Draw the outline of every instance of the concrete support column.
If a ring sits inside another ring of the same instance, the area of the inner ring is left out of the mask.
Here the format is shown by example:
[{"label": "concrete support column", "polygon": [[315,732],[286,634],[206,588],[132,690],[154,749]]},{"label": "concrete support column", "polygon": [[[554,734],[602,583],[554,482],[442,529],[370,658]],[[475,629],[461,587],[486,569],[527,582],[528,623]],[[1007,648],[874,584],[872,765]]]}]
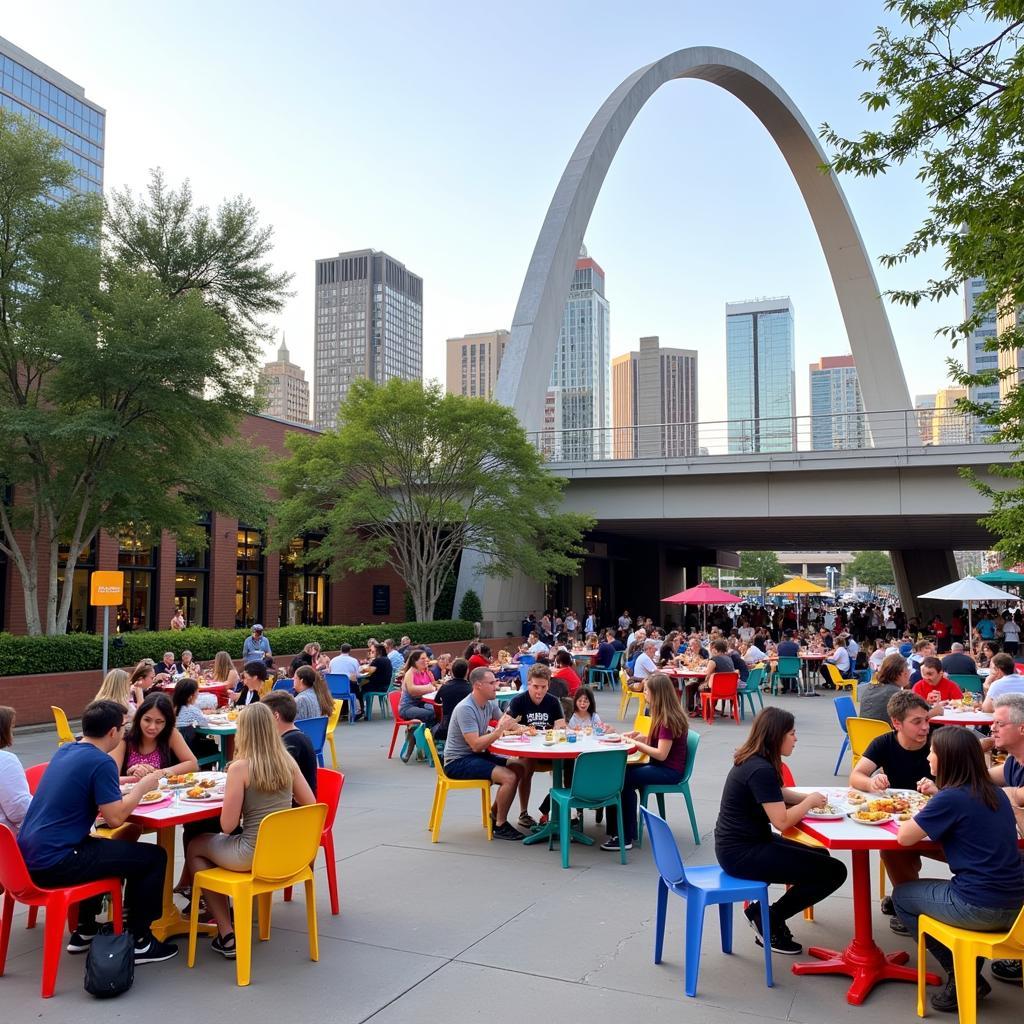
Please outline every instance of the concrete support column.
[{"label": "concrete support column", "polygon": [[923,622],[937,612],[945,618],[954,606],[948,602],[920,601],[917,595],[936,589],[958,579],[958,573],[952,551],[939,550],[890,551],[897,588],[902,606],[908,617],[917,615]]}]

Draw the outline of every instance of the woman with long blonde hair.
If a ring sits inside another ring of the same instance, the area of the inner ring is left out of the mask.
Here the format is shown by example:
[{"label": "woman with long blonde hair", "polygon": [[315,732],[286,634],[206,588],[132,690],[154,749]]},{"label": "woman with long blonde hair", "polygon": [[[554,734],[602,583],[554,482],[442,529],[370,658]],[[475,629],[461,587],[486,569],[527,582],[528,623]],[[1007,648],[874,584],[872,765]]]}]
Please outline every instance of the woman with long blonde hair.
[{"label": "woman with long blonde hair", "polygon": [[219,651],[215,656],[212,671],[213,682],[226,684],[229,690],[236,688],[239,678],[238,672],[234,667],[229,654],[225,651]]},{"label": "woman with long blonde hair", "polygon": [[[260,824],[267,815],[291,807],[293,801],[300,806],[315,803],[315,797],[293,758],[288,754],[282,742],[271,710],[258,702],[244,707],[238,718],[235,757],[228,768],[224,801],[220,817],[221,834],[201,834],[190,843],[187,852],[187,864],[190,878],[198,871],[217,865],[237,872],[251,869]],[[230,959],[234,958],[236,947],[227,897],[209,891],[204,897],[219,929],[212,943],[213,950]],[[231,834],[241,825],[241,833]]]},{"label": "woman with long blonde hair", "polygon": [[132,696],[131,683],[131,678],[126,670],[119,668],[109,670],[92,701],[109,700],[118,703],[128,708],[129,712],[134,712],[136,706]]}]

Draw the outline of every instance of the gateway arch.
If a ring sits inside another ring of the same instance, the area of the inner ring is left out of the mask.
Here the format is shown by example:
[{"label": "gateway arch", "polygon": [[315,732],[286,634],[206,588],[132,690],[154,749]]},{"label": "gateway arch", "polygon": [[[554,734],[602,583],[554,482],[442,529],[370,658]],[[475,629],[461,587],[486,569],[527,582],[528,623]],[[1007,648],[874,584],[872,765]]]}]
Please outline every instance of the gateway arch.
[{"label": "gateway arch", "polygon": [[[498,378],[495,399],[513,408],[526,430],[540,429],[544,400],[574,266],[595,204],[609,168],[627,130],[648,99],[665,83],[679,79],[696,79],[712,83],[735,96],[755,114],[774,139],[793,174],[814,224],[834,285],[859,376],[869,426],[880,427],[885,411],[911,408],[906,381],[872,267],[836,175],[821,170],[827,159],[801,113],[780,86],[757,65],[732,51],[711,47],[690,47],[670,54],[632,73],[609,95],[582,135],[564,171],[544,219],[522,287]],[[519,579],[488,579],[482,595],[485,617],[498,626],[515,630],[522,615],[539,603],[535,585]],[[465,551],[457,591],[481,587],[479,557]]]}]

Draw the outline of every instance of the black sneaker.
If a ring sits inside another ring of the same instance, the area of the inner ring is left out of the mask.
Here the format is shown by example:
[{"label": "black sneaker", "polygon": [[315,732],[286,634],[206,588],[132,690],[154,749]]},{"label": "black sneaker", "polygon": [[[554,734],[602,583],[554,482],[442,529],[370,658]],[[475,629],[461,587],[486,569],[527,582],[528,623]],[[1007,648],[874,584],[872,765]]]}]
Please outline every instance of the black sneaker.
[{"label": "black sneaker", "polygon": [[[619,845],[619,838],[616,836],[609,836],[600,846],[601,850],[618,852],[620,848]],[[623,845],[623,849],[628,851],[632,849],[632,843],[626,840]]]},{"label": "black sneaker", "polygon": [[1020,986],[1022,982],[1022,961],[1016,960],[1001,959],[993,960],[990,967],[993,978]]},{"label": "black sneaker", "polygon": [[236,959],[236,944],[234,932],[233,932],[222,938],[219,934],[214,937],[211,943],[211,949],[228,959]]},{"label": "black sneaker", "polygon": [[135,964],[139,965],[169,960],[178,954],[178,947],[175,943],[162,942],[151,935],[135,939]]},{"label": "black sneaker", "polygon": [[752,902],[744,909],[744,913],[750,926],[755,932],[758,938],[759,945],[762,934],[761,909],[759,901]]},{"label": "black sneaker", "polygon": [[894,933],[900,935],[910,935],[909,930],[898,916],[894,916],[890,918],[889,923],[890,930]]},{"label": "black sneaker", "polygon": [[891,896],[887,896],[882,899],[880,906],[880,910],[883,915],[892,917],[895,916],[895,909]]},{"label": "black sneaker", "polygon": [[[787,926],[781,923],[773,923],[770,938],[770,947],[773,952],[785,955],[800,955],[803,951],[802,945],[796,942]],[[758,945],[763,947],[764,943],[763,937],[758,928],[755,941]]]},{"label": "black sneaker", "polygon": [[495,826],[492,831],[493,838],[515,841],[522,841],[523,837],[522,833],[506,821],[505,823]]},{"label": "black sneaker", "polygon": [[88,952],[92,942],[98,932],[98,927],[94,925],[90,927],[81,925],[70,936],[66,948],[67,952],[74,954],[79,954]]}]

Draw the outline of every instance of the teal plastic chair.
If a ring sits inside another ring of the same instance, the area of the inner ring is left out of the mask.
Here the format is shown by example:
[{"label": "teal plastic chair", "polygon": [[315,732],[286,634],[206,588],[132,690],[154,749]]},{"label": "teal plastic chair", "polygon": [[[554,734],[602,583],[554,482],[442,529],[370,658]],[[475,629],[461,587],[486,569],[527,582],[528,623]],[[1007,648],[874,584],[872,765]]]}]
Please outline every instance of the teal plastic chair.
[{"label": "teal plastic chair", "polygon": [[387,691],[367,691],[362,693],[363,703],[363,707],[366,721],[371,721],[372,709],[375,700],[378,701],[381,718],[386,717],[389,709],[389,704],[387,696]]},{"label": "teal plastic chair", "polygon": [[760,688],[765,670],[763,665],[750,670],[746,681],[741,683],[737,691],[741,718],[745,719],[745,701],[749,701],[752,717],[758,712],[754,702],[756,698],[761,708],[764,706]]},{"label": "teal plastic chair", "polygon": [[[616,808],[620,825],[618,837],[621,863],[626,864],[627,860],[623,837],[621,792],[623,787],[626,765],[627,751],[608,750],[582,753],[575,762],[571,788],[551,788],[550,793],[553,811],[557,808],[558,815],[559,837],[563,868],[569,868],[570,835],[571,825],[570,809],[574,808],[595,810],[612,806]],[[553,844],[553,834],[549,839],[549,851]]]},{"label": "teal plastic chair", "polygon": [[969,692],[979,694],[983,693],[983,681],[981,677],[976,674],[954,674],[947,677],[953,682],[965,693]]},{"label": "teal plastic chair", "polygon": [[[656,795],[660,815],[664,820],[666,816],[664,794],[669,793],[682,793],[687,807],[695,845],[701,845],[689,784],[695,763],[700,734],[690,729],[687,735],[687,762],[683,778],[679,783],[647,786],[642,789],[640,795],[640,806],[646,808],[650,795]],[[644,816],[640,814],[637,827],[637,846],[642,848]]]},{"label": "teal plastic chair", "polygon": [[[425,735],[427,726],[423,723],[419,723],[414,730],[413,735],[415,749],[423,755],[423,759],[428,766],[435,767],[434,756],[427,743]],[[436,749],[439,757],[443,759],[444,745],[444,741],[435,741]]]},{"label": "teal plastic chair", "polygon": [[777,694],[779,687],[783,682],[790,681],[794,682],[799,690],[801,685],[801,673],[802,667],[799,657],[788,656],[779,658],[775,671],[772,676],[771,691],[773,695]]},{"label": "teal plastic chair", "polygon": [[589,671],[589,681],[591,686],[602,691],[607,683],[613,689],[617,689],[619,685],[618,673],[624,651],[615,651],[608,667],[590,666]]}]

